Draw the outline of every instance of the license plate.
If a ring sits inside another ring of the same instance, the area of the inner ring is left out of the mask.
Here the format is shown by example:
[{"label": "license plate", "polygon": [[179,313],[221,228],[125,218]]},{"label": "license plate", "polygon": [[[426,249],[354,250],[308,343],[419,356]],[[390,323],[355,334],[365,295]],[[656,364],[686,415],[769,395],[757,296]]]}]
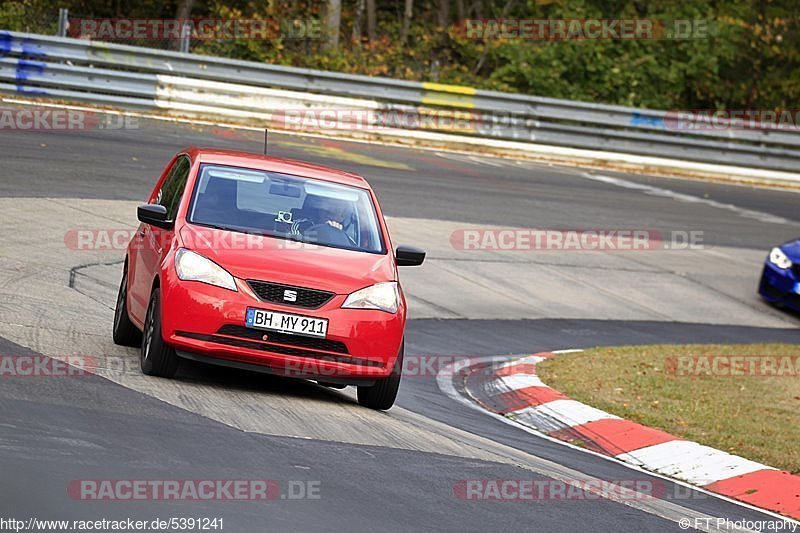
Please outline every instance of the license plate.
[{"label": "license plate", "polygon": [[327,333],[328,320],[324,319],[270,311],[252,308],[248,308],[246,316],[246,326],[253,328],[318,337],[325,338]]}]

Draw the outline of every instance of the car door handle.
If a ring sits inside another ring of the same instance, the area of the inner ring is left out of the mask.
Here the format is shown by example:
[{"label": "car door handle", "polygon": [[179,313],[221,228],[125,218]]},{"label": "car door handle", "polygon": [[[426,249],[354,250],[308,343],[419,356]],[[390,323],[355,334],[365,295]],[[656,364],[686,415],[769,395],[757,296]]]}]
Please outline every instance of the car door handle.
[{"label": "car door handle", "polygon": [[146,230],[142,229],[137,232],[137,233],[139,237],[144,237],[145,235],[145,231]]}]

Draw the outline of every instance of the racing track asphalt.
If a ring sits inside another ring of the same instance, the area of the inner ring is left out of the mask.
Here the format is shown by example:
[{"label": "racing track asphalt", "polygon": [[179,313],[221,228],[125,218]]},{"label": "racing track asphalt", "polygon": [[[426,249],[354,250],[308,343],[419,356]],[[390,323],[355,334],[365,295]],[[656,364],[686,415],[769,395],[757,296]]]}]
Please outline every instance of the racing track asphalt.
[{"label": "racing track asphalt", "polygon": [[[223,516],[228,531],[253,531],[274,528],[369,530],[459,529],[645,531],[677,530],[677,523],[610,501],[526,502],[464,502],[453,496],[453,483],[465,479],[537,479],[542,477],[509,461],[416,450],[295,437],[276,426],[271,435],[247,432],[167,403],[96,375],[72,379],[3,378],[0,390],[0,473],[0,516],[65,518]],[[500,165],[492,160],[402,148],[274,135],[274,154],[310,160],[362,173],[370,179],[388,216],[524,227],[666,227],[704,229],[708,244],[756,250],[793,237],[798,225],[779,225],[721,214],[701,204],[682,203],[582,178],[580,169]],[[82,132],[0,132],[0,196],[27,202],[44,197],[138,200],[145,196],[167,158],[190,143],[260,151],[260,140],[253,134],[141,121],[139,130]],[[600,345],[711,342],[800,342],[795,317],[787,317],[782,327],[757,327],[654,321],[553,318],[534,320],[411,320],[407,331],[407,353],[435,355],[501,355]],[[620,465],[541,439],[468,409],[441,394],[432,377],[404,380],[397,409],[379,416],[378,421],[417,415],[413,422],[450,438],[447,427],[485,437],[478,446],[490,455],[507,446],[601,479],[620,480],[647,477]],[[65,483],[75,479],[237,479],[320,480],[322,499],[305,501],[180,503],[160,502],[83,502],[69,499]],[[797,223],[796,194],[746,187],[614,174],[628,180],[781,216]],[[222,387],[261,387],[291,397],[308,397],[346,406],[334,423],[350,424],[348,413],[359,411],[351,396],[305,383],[288,382],[197,365],[183,378]],[[694,491],[678,504],[712,516],[759,519],[763,514]],[[24,354],[25,349],[2,339],[0,353]]]}]

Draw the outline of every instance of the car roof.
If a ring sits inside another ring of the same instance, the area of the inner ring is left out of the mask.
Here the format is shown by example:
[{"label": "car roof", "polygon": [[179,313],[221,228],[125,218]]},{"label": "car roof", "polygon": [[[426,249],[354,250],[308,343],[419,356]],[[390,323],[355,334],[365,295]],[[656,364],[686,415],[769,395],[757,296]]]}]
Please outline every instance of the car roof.
[{"label": "car roof", "polygon": [[242,167],[300,176],[368,189],[370,189],[368,182],[359,175],[307,162],[257,154],[240,151],[197,147],[189,147],[181,152],[189,155],[191,159],[199,162]]}]

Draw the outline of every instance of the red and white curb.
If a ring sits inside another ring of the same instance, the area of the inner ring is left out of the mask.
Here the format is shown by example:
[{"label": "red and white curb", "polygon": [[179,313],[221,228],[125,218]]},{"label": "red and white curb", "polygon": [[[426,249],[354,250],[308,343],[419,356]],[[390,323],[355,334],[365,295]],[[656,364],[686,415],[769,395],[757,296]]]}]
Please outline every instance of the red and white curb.
[{"label": "red and white curb", "polygon": [[488,367],[477,364],[462,370],[464,391],[483,409],[555,439],[579,445],[593,452],[612,457],[633,466],[676,479],[718,494],[796,519],[800,518],[800,477],[762,464],[623,419],[571,399],[543,383],[536,373],[536,364],[554,355],[578,350],[540,353]]}]

